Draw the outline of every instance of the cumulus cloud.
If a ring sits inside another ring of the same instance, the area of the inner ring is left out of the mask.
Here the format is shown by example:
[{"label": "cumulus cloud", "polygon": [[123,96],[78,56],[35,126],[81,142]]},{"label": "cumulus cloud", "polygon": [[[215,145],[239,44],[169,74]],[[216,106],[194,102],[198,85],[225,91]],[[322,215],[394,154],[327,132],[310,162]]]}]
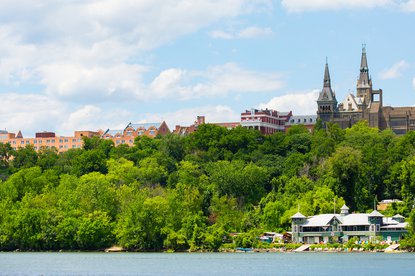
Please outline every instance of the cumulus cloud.
[{"label": "cumulus cloud", "polygon": [[317,106],[316,102],[319,94],[319,90],[315,90],[308,92],[296,93],[292,93],[272,98],[268,103],[259,104],[259,108],[264,109],[266,108],[281,111],[292,111],[294,115],[305,115],[316,114]]},{"label": "cumulus cloud", "polygon": [[210,32],[210,36],[213,38],[218,39],[223,39],[227,40],[236,39],[247,39],[260,38],[267,37],[273,34],[273,33],[272,29],[268,27],[264,28],[254,26],[250,26],[240,30],[236,32],[228,32],[221,30],[217,30]]},{"label": "cumulus cloud", "polygon": [[16,133],[18,130],[22,130],[24,135],[27,133],[33,133],[37,131],[42,131],[37,127],[42,126],[46,130],[54,130],[56,126],[56,123],[60,121],[62,115],[65,111],[66,107],[64,104],[45,96],[41,96],[32,94],[27,94],[7,93],[2,95],[2,107],[0,110],[0,124],[2,128]]},{"label": "cumulus cloud", "polygon": [[290,12],[302,12],[306,11],[329,10],[351,9],[358,8],[367,8],[367,9],[379,7],[383,7],[395,4],[395,0],[335,0],[337,1],[329,0],[282,0],[281,3],[286,10]]},{"label": "cumulus cloud", "polygon": [[17,1],[5,0],[0,2],[0,38],[3,42],[0,46],[2,56],[0,64],[0,84],[16,86],[27,83],[45,86],[46,94],[68,99],[72,95],[76,101],[91,99],[114,100],[110,95],[117,95],[117,99],[128,98],[142,99],[149,95],[149,91],[143,88],[142,75],[145,71],[144,66],[137,64],[137,60],[144,56],[146,51],[155,49],[180,37],[194,32],[225,19],[233,18],[272,7],[272,0],[219,0],[207,1],[197,0],[193,1],[181,0],[143,0],[139,1],[119,0],[68,1],[56,3],[52,1],[31,1],[27,0]]},{"label": "cumulus cloud", "polygon": [[409,65],[405,60],[401,60],[393,65],[388,69],[384,70],[380,73],[380,78],[385,80],[386,79],[393,79],[397,78],[402,75],[401,74],[403,70],[409,67]]},{"label": "cumulus cloud", "polygon": [[284,86],[281,74],[277,72],[258,72],[245,69],[234,63],[228,63],[211,67],[204,71],[190,71],[174,68],[169,69],[162,72],[154,79],[150,86],[152,94],[160,98],[171,96],[182,99],[187,99],[208,97],[215,96],[223,96],[233,92],[243,93],[246,92],[262,92],[278,90]]}]

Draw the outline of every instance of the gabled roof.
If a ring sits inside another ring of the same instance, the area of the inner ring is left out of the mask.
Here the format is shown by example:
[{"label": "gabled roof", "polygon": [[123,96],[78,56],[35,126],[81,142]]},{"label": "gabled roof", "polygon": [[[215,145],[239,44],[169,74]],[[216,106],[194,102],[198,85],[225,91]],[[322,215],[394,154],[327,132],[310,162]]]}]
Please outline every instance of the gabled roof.
[{"label": "gabled roof", "polygon": [[399,214],[394,215],[392,218],[403,218],[404,220],[405,217]]},{"label": "gabled roof", "polygon": [[298,212],[291,217],[292,218],[306,218],[304,215],[299,212]]},{"label": "gabled roof", "polygon": [[23,139],[23,136],[20,130],[19,131],[16,137],[16,138],[21,139]]},{"label": "gabled roof", "polygon": [[102,136],[103,138],[106,135],[111,135],[113,137],[117,135],[118,134],[122,135],[123,134],[123,130],[113,130],[109,129],[103,133]]},{"label": "gabled roof", "polygon": [[303,226],[308,227],[316,227],[323,226],[321,227],[328,226],[329,226],[330,221],[334,219],[341,223],[341,220],[334,214],[321,214],[315,216],[309,217],[307,221]]},{"label": "gabled roof", "polygon": [[376,210],[372,211],[368,216],[369,217],[383,217],[385,216]]},{"label": "gabled roof", "polygon": [[154,127],[158,130],[162,123],[163,122],[159,122],[157,123],[135,123],[137,124],[130,123],[127,125],[125,129],[132,127],[134,130],[135,131],[138,129],[144,129],[146,130],[152,127]]}]

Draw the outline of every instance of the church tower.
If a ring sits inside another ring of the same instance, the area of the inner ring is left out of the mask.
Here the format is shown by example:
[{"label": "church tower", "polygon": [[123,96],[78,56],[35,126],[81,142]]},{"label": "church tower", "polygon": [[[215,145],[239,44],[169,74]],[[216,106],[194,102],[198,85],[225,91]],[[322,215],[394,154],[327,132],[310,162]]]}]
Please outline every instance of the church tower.
[{"label": "church tower", "polygon": [[357,83],[357,91],[356,96],[363,99],[363,106],[367,106],[369,105],[371,100],[372,86],[372,81],[369,74],[368,64],[366,54],[366,45],[364,44],[363,43],[361,60],[360,73]]},{"label": "church tower", "polygon": [[331,86],[331,82],[327,60],[326,59],[324,78],[323,84],[323,88],[320,93],[317,102],[318,106],[318,110],[317,113],[319,118],[324,122],[334,121],[333,120],[335,112],[337,112],[337,101],[335,95],[335,94],[332,90]]}]

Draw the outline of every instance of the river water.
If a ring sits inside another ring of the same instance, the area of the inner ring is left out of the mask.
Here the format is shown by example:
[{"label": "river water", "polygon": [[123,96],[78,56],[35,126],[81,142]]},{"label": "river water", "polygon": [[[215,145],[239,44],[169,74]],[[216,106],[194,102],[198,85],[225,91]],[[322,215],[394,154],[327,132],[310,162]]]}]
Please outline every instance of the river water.
[{"label": "river water", "polygon": [[415,254],[405,253],[390,254],[384,253],[48,253],[30,253],[12,252],[8,253],[2,252],[0,256],[0,275],[227,275],[358,275],[415,275]]}]

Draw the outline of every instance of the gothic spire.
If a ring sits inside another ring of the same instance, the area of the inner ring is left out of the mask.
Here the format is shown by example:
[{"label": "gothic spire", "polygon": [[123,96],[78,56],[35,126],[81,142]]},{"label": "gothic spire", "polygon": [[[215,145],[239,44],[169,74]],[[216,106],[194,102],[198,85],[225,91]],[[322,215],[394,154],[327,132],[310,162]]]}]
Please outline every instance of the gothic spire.
[{"label": "gothic spire", "polygon": [[327,56],[326,58],[325,70],[324,77],[324,87],[331,87],[331,82],[330,77],[328,64],[327,60]]},{"label": "gothic spire", "polygon": [[364,44],[363,43],[362,48],[361,64],[360,69],[360,74],[358,82],[358,86],[368,86],[370,85],[370,81],[369,72],[366,54],[366,45]]}]

